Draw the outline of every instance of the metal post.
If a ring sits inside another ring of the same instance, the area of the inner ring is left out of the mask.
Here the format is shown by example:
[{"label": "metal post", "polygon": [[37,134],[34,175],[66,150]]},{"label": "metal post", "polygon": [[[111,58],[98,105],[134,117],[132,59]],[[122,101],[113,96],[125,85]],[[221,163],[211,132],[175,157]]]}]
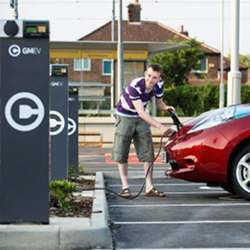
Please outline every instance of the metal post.
[{"label": "metal post", "polygon": [[[113,116],[114,102],[114,93],[115,95],[114,90],[114,59],[112,59],[111,72],[111,97],[110,102],[111,116]],[[112,24],[111,39],[113,43],[115,39],[115,0],[113,0],[112,9]]]},{"label": "metal post", "polygon": [[121,93],[123,89],[124,83],[123,85],[124,78],[123,73],[124,75],[123,54],[123,39],[122,20],[122,0],[119,0],[119,11],[118,30],[118,39],[117,58],[117,76],[118,74],[117,81],[117,88],[118,90],[116,94],[118,99]]},{"label": "metal post", "polygon": [[239,70],[239,18],[240,14],[239,5],[240,4],[239,0],[232,0],[232,27],[231,48],[231,62],[230,71],[228,74],[228,85],[227,102],[227,106],[241,103],[241,73]]},{"label": "metal post", "polygon": [[219,98],[219,107],[222,108],[224,107],[225,100],[224,99],[224,64],[223,60],[224,44],[224,0],[221,0],[221,25],[220,36],[221,44],[220,61],[220,81]]},{"label": "metal post", "polygon": [[111,36],[111,40],[114,41],[115,31],[114,27],[115,25],[115,0],[113,0],[112,5],[112,25]]}]

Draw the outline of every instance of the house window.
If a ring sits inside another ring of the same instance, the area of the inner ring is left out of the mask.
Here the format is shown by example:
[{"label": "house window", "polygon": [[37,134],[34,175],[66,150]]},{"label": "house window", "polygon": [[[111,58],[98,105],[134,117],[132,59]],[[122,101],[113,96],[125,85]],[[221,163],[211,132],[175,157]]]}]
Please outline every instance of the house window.
[{"label": "house window", "polygon": [[108,59],[103,59],[102,64],[102,74],[108,76],[110,76],[112,71],[112,60]]},{"label": "house window", "polygon": [[91,59],[87,58],[76,58],[78,59],[74,59],[74,71],[91,71]]},{"label": "house window", "polygon": [[208,61],[207,57],[203,57],[205,58],[199,60],[199,64],[197,68],[194,70],[191,71],[194,73],[207,73],[208,69],[207,71],[208,67]]}]

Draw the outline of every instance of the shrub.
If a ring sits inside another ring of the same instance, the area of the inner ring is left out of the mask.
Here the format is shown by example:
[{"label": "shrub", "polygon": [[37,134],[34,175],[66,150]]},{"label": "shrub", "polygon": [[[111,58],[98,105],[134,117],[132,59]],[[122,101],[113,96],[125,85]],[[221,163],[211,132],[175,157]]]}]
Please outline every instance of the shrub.
[{"label": "shrub", "polygon": [[66,211],[70,209],[70,201],[72,196],[72,192],[76,191],[76,186],[74,183],[64,180],[54,180],[56,181],[52,181],[49,185],[49,187],[51,195],[51,200],[53,201],[53,205],[61,208]]},{"label": "shrub", "polygon": [[[163,98],[166,103],[170,105],[174,106],[179,116],[195,116],[208,110],[215,109],[219,107],[219,86],[213,85],[209,85],[199,86],[186,85],[175,87],[170,87],[165,89]],[[250,85],[243,85],[241,88],[241,103],[250,103]],[[227,101],[226,99],[227,93],[227,84],[224,88],[225,90],[225,106]],[[159,112],[158,115],[162,115],[164,114]]]}]

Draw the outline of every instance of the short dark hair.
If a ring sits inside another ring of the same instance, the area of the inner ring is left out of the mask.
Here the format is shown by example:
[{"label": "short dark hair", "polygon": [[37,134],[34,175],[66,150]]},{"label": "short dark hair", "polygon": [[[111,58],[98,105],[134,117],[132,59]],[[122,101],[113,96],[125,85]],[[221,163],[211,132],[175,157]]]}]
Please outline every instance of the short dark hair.
[{"label": "short dark hair", "polygon": [[152,70],[158,72],[162,74],[162,69],[161,65],[157,64],[150,64],[147,66],[147,70],[148,68],[152,68]]}]

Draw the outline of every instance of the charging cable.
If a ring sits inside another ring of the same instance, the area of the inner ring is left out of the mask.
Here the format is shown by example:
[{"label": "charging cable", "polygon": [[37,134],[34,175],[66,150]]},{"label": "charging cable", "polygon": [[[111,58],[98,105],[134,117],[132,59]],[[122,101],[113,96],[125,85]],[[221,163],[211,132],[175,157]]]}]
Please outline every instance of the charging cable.
[{"label": "charging cable", "polygon": [[112,190],[107,187],[97,188],[84,189],[83,191],[87,191],[102,190],[106,190],[108,192],[125,199],[135,199],[140,196],[144,188],[146,183],[146,179],[150,171],[153,171],[154,162],[157,160],[161,152],[163,144],[163,138],[165,137],[164,133],[161,137],[160,142],[160,146],[158,151],[153,161],[150,165],[146,173],[144,182],[142,186],[138,192],[134,195],[127,197],[122,196],[121,194],[116,192]]}]

